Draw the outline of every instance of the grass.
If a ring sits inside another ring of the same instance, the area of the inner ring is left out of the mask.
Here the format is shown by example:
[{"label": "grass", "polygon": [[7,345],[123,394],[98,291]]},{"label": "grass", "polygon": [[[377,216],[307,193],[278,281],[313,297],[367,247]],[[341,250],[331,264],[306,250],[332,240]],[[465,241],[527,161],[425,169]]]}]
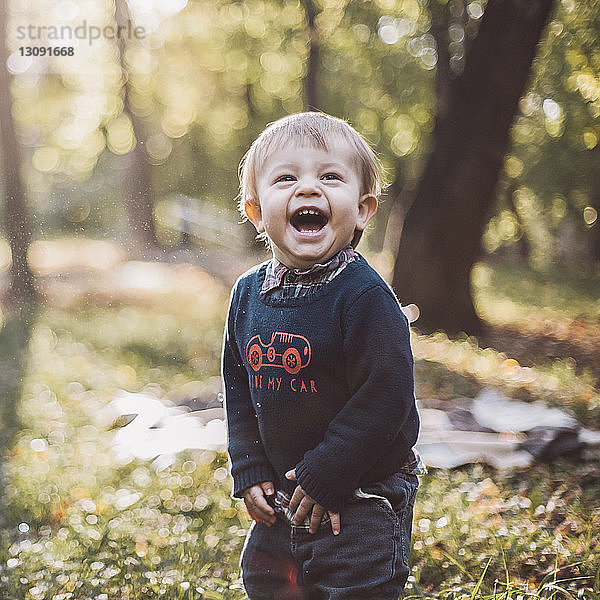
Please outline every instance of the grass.
[{"label": "grass", "polygon": [[600,428],[600,331],[597,326],[600,315],[600,278],[587,275],[578,277],[576,271],[557,270],[545,276],[516,265],[494,265],[478,264],[474,270],[473,279],[475,303],[488,328],[481,340],[465,336],[451,340],[443,333],[414,336],[414,351],[418,359],[416,372],[418,393],[425,398],[447,399],[463,395],[473,397],[483,386],[490,385],[502,388],[510,396],[525,400],[538,400],[568,409],[586,426]]},{"label": "grass", "polygon": [[542,272],[534,271],[520,263],[493,264],[479,263],[475,268],[472,275],[479,312],[489,321],[505,322],[511,320],[526,321],[530,319],[571,320],[581,317],[594,321],[600,320],[600,305],[597,300],[600,296],[600,277],[589,269],[584,272],[576,268],[558,267]]},{"label": "grass", "polygon": [[[21,424],[6,461],[6,504],[0,552],[0,598],[41,600],[138,600],[144,598],[238,600],[244,597],[239,578],[238,559],[249,522],[241,504],[229,497],[230,483],[224,453],[203,450],[185,451],[166,464],[114,455],[114,433],[106,422],[105,407],[118,390],[145,391],[169,399],[188,386],[209,386],[218,373],[221,333],[228,291],[207,276],[186,274],[170,292],[138,295],[88,296],[64,306],[45,306],[36,320],[28,349],[19,414]],[[600,599],[600,471],[597,464],[558,463],[502,473],[478,464],[450,471],[435,470],[423,479],[415,512],[412,570],[406,595],[415,598],[518,600],[572,598]],[[559,404],[575,411],[583,422],[596,423],[598,388],[595,377],[552,360],[527,366],[492,348],[481,348],[473,338],[453,341],[439,335],[415,337],[419,396],[447,399],[460,395],[472,396],[484,385],[501,386],[507,393]],[[573,300],[560,303],[560,296],[520,293],[521,274],[498,268],[479,281],[478,300],[486,315],[503,314],[496,305],[511,301],[526,321],[528,314],[570,322],[582,314],[597,318],[595,297],[573,285],[564,294]]]},{"label": "grass", "polygon": [[413,562],[416,583],[444,597],[453,590],[458,593],[472,593],[482,567],[486,564],[486,576],[482,584],[486,594],[493,593],[493,583],[507,581],[516,589],[539,590],[555,571],[572,595],[589,586],[586,597],[599,597],[593,587],[600,571],[600,563],[597,556],[599,514],[596,506],[599,490],[598,472],[586,465],[576,468],[568,464],[554,464],[550,470],[547,466],[538,466],[523,472],[500,473],[478,466],[448,472],[436,471],[424,480],[415,513],[415,536]]}]

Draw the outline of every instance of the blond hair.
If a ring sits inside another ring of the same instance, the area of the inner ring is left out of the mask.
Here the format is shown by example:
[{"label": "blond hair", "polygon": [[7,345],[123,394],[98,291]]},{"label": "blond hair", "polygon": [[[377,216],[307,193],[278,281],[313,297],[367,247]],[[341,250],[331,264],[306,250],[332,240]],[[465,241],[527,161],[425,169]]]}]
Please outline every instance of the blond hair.
[{"label": "blond hair", "polygon": [[378,197],[382,189],[382,170],[379,160],[363,137],[347,121],[319,112],[306,112],[289,115],[269,124],[252,144],[240,163],[239,169],[240,189],[238,199],[238,208],[243,217],[246,218],[245,207],[247,203],[259,203],[256,185],[258,171],[266,158],[286,144],[293,143],[312,147],[328,151],[332,142],[342,140],[346,142],[354,149],[361,172],[361,195],[370,194]]}]

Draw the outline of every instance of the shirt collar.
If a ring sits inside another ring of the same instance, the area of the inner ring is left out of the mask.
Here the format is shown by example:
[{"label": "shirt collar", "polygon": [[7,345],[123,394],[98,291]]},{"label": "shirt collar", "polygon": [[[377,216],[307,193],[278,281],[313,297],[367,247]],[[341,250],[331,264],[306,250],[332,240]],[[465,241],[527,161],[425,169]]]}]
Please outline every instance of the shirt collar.
[{"label": "shirt collar", "polygon": [[326,277],[327,274],[338,269],[343,265],[355,259],[356,253],[352,245],[348,245],[330,259],[324,263],[317,263],[306,270],[289,268],[274,257],[268,263],[263,284],[260,293],[264,294],[282,285],[286,275],[290,273],[294,275],[294,283],[300,283],[313,282],[320,279],[319,275]]}]

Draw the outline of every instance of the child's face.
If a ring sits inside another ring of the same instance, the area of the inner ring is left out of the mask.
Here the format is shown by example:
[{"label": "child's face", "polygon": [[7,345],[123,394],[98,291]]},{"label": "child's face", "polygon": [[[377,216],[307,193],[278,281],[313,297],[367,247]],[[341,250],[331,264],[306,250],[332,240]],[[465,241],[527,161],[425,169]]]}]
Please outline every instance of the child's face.
[{"label": "child's face", "polygon": [[329,259],[351,242],[356,229],[363,230],[377,209],[377,199],[371,194],[360,195],[361,185],[357,157],[347,142],[339,141],[326,150],[305,146],[290,145],[274,152],[265,161],[257,177],[257,191],[259,203],[246,203],[246,213],[259,232],[265,232],[270,239],[275,257],[289,268],[305,269]]}]

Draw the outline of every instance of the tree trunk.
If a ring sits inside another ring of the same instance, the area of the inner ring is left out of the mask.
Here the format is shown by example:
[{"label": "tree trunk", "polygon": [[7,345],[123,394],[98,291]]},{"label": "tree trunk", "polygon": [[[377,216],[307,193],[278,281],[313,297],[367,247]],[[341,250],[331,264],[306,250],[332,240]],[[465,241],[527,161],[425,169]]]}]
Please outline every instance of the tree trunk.
[{"label": "tree trunk", "polygon": [[[120,62],[124,77],[123,96],[123,113],[128,116],[131,121],[136,141],[135,148],[126,156],[130,161],[128,172],[126,205],[133,242],[136,248],[142,251],[151,250],[159,246],[156,236],[153,215],[154,199],[151,178],[151,167],[147,160],[143,145],[145,141],[144,129],[139,119],[132,109],[129,96],[129,90],[130,86],[125,57],[127,42],[126,35],[118,38]],[[123,31],[128,31],[128,25],[130,18],[126,0],[115,0],[115,12],[117,25],[123,27]]]},{"label": "tree trunk", "polygon": [[448,5],[434,1],[430,2],[431,22],[431,31],[436,43],[438,58],[435,76],[435,89],[437,104],[437,120],[442,119],[446,113],[451,82],[453,78],[450,68],[449,39],[448,31],[449,23],[449,12]]},{"label": "tree trunk", "polygon": [[553,0],[489,0],[478,34],[469,49],[463,73],[453,81],[446,112],[435,129],[433,149],[425,167],[414,201],[407,215],[394,270],[393,285],[401,301],[417,303],[422,313],[416,326],[423,331],[444,330],[452,335],[462,331],[472,334],[480,333],[481,324],[473,305],[470,290],[470,272],[481,251],[481,236],[494,205],[494,190],[509,141],[509,130],[521,96],[525,89],[537,45],[551,10]]},{"label": "tree trunk", "polygon": [[24,190],[20,175],[19,147],[16,138],[11,109],[10,78],[6,65],[8,54],[6,43],[6,7],[0,8],[0,91],[0,124],[2,167],[4,177],[5,199],[5,226],[12,253],[10,302],[19,307],[36,298],[34,278],[27,261],[27,252],[31,238],[31,228],[26,206]]},{"label": "tree trunk", "polygon": [[307,110],[320,110],[320,105],[317,79],[319,67],[319,33],[315,25],[315,18],[318,12],[313,0],[301,0],[301,4],[305,12],[309,42],[309,53],[307,63],[307,72],[305,80],[305,94]]},{"label": "tree trunk", "polygon": [[0,10],[0,128],[1,144],[0,151],[4,180],[5,202],[4,206],[5,226],[12,253],[12,262],[10,274],[10,289],[3,307],[3,321],[0,326],[0,529],[7,527],[7,498],[5,492],[8,478],[7,461],[18,427],[18,407],[21,395],[28,344],[37,309],[37,297],[34,278],[27,261],[27,253],[31,238],[31,228],[25,200],[24,187],[20,177],[19,147],[16,138],[11,108],[10,77],[7,68],[6,21],[7,9],[5,5]]}]

